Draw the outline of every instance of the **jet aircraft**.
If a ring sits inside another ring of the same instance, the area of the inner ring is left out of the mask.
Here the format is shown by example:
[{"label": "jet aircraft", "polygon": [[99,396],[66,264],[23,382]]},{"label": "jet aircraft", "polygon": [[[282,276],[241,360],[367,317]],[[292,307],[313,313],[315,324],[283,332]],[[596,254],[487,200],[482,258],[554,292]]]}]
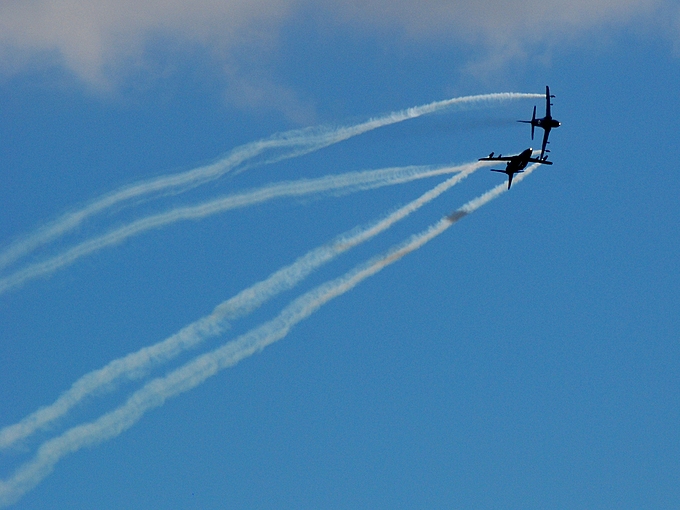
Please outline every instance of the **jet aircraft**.
[{"label": "jet aircraft", "polygon": [[532,118],[531,120],[520,120],[519,122],[531,124],[531,138],[534,139],[534,131],[535,127],[539,127],[545,130],[544,131],[540,158],[543,159],[546,152],[550,152],[546,147],[551,129],[558,127],[562,124],[551,116],[551,98],[555,97],[554,95],[550,95],[549,87],[546,85],[546,117],[536,119],[536,106],[534,106]]},{"label": "jet aircraft", "polygon": [[517,155],[503,157],[502,155],[494,157],[494,152],[491,152],[488,157],[479,158],[479,161],[507,161],[506,170],[490,169],[493,171],[508,174],[508,189],[510,189],[514,175],[518,173],[522,173],[528,164],[529,163],[537,163],[549,165],[553,165],[551,161],[547,161],[547,158],[532,158],[533,148],[528,148]]}]

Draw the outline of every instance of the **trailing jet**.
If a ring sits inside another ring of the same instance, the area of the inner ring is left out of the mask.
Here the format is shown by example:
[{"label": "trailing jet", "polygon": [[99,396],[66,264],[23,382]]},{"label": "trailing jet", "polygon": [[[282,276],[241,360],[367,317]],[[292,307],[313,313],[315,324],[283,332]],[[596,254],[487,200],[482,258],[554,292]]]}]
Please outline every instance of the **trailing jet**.
[{"label": "trailing jet", "polygon": [[534,139],[534,130],[536,126],[544,129],[544,133],[540,158],[543,159],[546,152],[550,152],[546,147],[551,129],[558,127],[562,124],[551,116],[551,105],[552,107],[551,98],[555,97],[554,95],[550,95],[549,87],[546,85],[546,117],[536,119],[536,106],[534,106],[532,118],[531,120],[520,120],[519,122],[531,124],[531,138]]},{"label": "trailing jet", "polygon": [[533,148],[529,148],[517,155],[504,157],[501,155],[494,157],[494,152],[491,152],[488,157],[479,158],[479,161],[507,161],[506,170],[490,169],[493,171],[508,174],[508,189],[510,189],[514,175],[518,173],[522,173],[528,164],[529,162],[550,165],[554,164],[550,161],[547,161],[547,158],[532,158]]}]

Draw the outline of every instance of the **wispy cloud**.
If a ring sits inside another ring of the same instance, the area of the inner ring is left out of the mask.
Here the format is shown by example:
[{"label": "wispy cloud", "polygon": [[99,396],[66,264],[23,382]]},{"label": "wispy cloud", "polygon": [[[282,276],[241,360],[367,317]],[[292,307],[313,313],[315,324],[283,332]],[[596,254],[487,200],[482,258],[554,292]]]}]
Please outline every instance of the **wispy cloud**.
[{"label": "wispy cloud", "polygon": [[270,36],[272,27],[278,27],[290,14],[291,2],[284,0],[127,0],[94,0],[86,2],[75,0],[37,0],[28,2],[21,0],[5,0],[0,5],[0,39],[5,46],[20,50],[53,54],[69,68],[90,82],[101,83],[106,80],[106,68],[114,65],[118,59],[138,53],[149,38],[157,35],[178,37],[190,44],[196,42],[218,50],[248,40],[262,41]]},{"label": "wispy cloud", "polygon": [[412,36],[432,38],[437,37],[458,38],[472,42],[507,45],[512,41],[533,41],[590,28],[602,24],[627,22],[636,16],[652,11],[667,2],[663,0],[577,0],[566,2],[559,0],[529,0],[521,2],[510,0],[482,0],[475,2],[460,0],[426,0],[422,1],[402,0],[377,0],[370,2],[361,2],[354,0],[338,0],[327,5],[354,23],[390,28],[399,27]]},{"label": "wispy cloud", "polygon": [[[95,0],[84,2],[75,0],[4,0],[0,5],[0,56],[13,56],[14,61],[35,59],[36,55],[64,66],[87,82],[100,87],[107,87],[123,62],[139,61],[148,42],[158,36],[178,41],[180,46],[197,46],[205,49],[229,70],[231,89],[236,100],[246,104],[282,100],[294,115],[304,117],[306,108],[286,86],[243,71],[261,66],[263,61],[276,59],[277,35],[281,28],[298,22],[300,10],[318,9],[328,14],[340,24],[349,24],[388,34],[397,31],[416,38],[457,40],[484,46],[499,54],[512,54],[526,45],[559,37],[562,42],[601,25],[628,23],[642,16],[651,16],[662,8],[677,13],[672,0],[529,0],[522,2],[507,0],[483,0],[472,2],[465,0],[330,0],[321,4],[305,0]],[[245,65],[233,65],[235,52],[245,56]]]}]

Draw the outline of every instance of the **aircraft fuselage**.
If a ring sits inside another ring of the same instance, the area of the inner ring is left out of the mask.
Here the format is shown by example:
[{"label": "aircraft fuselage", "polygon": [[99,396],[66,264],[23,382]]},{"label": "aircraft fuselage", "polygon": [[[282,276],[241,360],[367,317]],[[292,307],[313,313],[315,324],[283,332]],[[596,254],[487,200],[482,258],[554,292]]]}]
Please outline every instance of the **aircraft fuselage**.
[{"label": "aircraft fuselage", "polygon": [[525,169],[533,152],[533,148],[528,148],[517,155],[511,157],[510,161],[507,162],[505,171],[508,175],[513,174]]},{"label": "aircraft fuselage", "polygon": [[544,129],[550,129],[558,127],[562,124],[551,117],[545,117],[541,118],[535,120],[535,126],[540,127]]}]

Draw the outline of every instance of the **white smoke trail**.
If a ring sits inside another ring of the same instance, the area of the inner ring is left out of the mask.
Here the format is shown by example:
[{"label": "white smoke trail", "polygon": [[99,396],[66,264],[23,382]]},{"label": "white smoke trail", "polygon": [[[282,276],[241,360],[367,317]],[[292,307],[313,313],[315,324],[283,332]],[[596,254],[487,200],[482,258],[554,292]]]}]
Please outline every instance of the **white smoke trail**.
[{"label": "white smoke trail", "polygon": [[[326,303],[352,289],[360,282],[417,249],[442,233],[459,220],[508,190],[503,183],[468,203],[419,234],[412,236],[407,242],[329,282],[325,283],[296,299],[275,318],[228,343],[191,361],[163,377],[154,379],[132,394],[124,404],[94,421],[71,428],[61,435],[42,444],[35,457],[23,465],[8,479],[0,482],[0,506],[8,506],[34,487],[52,471],[56,463],[66,455],[115,437],[132,426],[149,410],[162,406],[167,399],[192,389],[220,371],[231,366],[285,337],[293,326],[308,317]],[[530,174],[537,165],[533,165],[517,178],[517,183]]]},{"label": "white smoke trail", "polygon": [[63,416],[86,397],[111,386],[115,382],[124,378],[131,379],[141,377],[153,367],[168,361],[188,349],[194,348],[206,339],[221,334],[229,327],[228,321],[246,315],[276,295],[294,286],[315,270],[344,252],[370,239],[433,200],[482,166],[479,162],[458,167],[460,172],[377,222],[341,235],[331,242],[307,253],[292,264],[277,271],[264,280],[244,290],[232,298],[218,305],[211,314],[193,322],[165,340],[113,361],[102,368],[86,374],[77,381],[51,405],[39,409],[19,422],[0,429],[0,449],[9,447]]},{"label": "white smoke trail", "polygon": [[252,160],[264,152],[272,150],[291,149],[287,152],[262,163],[266,164],[306,154],[378,128],[397,123],[453,107],[485,102],[489,103],[528,98],[543,98],[544,94],[518,93],[495,93],[461,97],[440,101],[395,112],[354,125],[337,128],[310,128],[285,132],[235,148],[224,158],[212,164],[200,167],[178,174],[163,176],[124,187],[95,200],[81,209],[67,213],[33,233],[15,242],[0,254],[0,270],[42,246],[60,237],[76,228],[89,218],[123,202],[161,192],[179,191],[191,188],[220,177],[247,161]]},{"label": "white smoke trail", "polygon": [[179,221],[196,220],[225,211],[259,204],[276,198],[307,195],[332,191],[343,191],[347,193],[405,183],[415,180],[462,171],[467,165],[461,166],[419,166],[399,167],[327,176],[315,179],[306,179],[272,184],[253,190],[206,201],[197,205],[175,208],[165,212],[141,218],[101,235],[82,242],[65,251],[46,260],[29,265],[0,279],[0,295],[35,278],[48,275],[75,262],[81,258],[150,230],[173,224]]}]

